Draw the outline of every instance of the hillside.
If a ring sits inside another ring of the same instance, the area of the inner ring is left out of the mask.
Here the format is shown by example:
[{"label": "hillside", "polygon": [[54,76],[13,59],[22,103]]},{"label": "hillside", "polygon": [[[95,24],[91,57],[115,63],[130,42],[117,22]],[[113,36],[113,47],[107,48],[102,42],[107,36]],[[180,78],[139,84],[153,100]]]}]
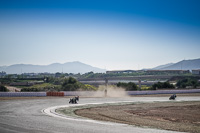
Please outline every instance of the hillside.
[{"label": "hillside", "polygon": [[200,59],[195,59],[191,60],[183,60],[179,62],[170,64],[170,65],[168,64],[167,66],[165,65],[153,68],[153,69],[160,70],[191,70],[200,69]]},{"label": "hillside", "polygon": [[154,68],[151,69],[155,70],[159,70],[163,68],[168,67],[174,64],[175,63],[169,63],[167,64],[158,66]]},{"label": "hillside", "polygon": [[46,72],[51,73],[61,72],[68,73],[84,73],[92,71],[95,72],[105,72],[106,70],[91,66],[77,61],[75,62],[69,62],[62,64],[58,63],[54,63],[49,65],[41,65],[23,64],[17,64],[9,66],[4,66],[0,67],[0,71],[4,71],[8,74],[13,74],[30,73],[42,73]]}]

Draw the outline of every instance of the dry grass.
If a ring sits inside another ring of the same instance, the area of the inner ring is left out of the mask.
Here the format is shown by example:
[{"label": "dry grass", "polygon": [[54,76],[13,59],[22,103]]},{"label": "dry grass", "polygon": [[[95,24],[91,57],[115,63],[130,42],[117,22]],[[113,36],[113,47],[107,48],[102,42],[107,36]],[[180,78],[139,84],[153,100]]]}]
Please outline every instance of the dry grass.
[{"label": "dry grass", "polygon": [[97,107],[85,109],[76,110],[74,113],[83,117],[86,117],[97,120],[108,121],[122,123],[139,126],[145,126],[162,129],[186,132],[199,133],[200,131],[200,102],[166,102],[162,103],[159,102],[155,103],[146,103],[140,104],[122,105],[118,105]]}]

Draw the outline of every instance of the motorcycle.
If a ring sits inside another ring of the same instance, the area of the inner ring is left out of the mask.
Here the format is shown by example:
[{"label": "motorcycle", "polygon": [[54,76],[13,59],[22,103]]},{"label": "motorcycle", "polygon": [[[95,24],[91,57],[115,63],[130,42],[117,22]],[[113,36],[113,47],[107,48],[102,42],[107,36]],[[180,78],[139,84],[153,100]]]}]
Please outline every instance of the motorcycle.
[{"label": "motorcycle", "polygon": [[175,95],[177,94],[174,94],[170,96],[169,100],[175,100],[177,96]]},{"label": "motorcycle", "polygon": [[77,101],[79,101],[79,96],[74,96],[76,97],[70,98],[69,103],[73,104],[77,104]]}]

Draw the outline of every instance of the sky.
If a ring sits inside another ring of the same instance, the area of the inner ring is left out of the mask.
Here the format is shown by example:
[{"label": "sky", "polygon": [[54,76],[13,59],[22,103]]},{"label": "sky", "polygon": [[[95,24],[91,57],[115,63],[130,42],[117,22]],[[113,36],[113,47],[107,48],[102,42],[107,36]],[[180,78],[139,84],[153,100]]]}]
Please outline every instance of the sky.
[{"label": "sky", "polygon": [[169,63],[175,63],[185,59],[195,59],[200,58],[200,0],[0,0],[0,66],[6,66],[16,64],[23,64],[46,65],[53,63],[63,63],[77,61],[108,70],[122,70],[129,69],[136,70],[146,68],[150,68]]}]

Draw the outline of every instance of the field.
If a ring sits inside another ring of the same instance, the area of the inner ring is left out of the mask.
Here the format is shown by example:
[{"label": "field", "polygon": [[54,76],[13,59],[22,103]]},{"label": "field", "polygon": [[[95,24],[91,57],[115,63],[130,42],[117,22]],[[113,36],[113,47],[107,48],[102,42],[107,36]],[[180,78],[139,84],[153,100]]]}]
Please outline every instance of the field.
[{"label": "field", "polygon": [[76,110],[75,114],[80,116],[103,121],[109,121],[113,122],[129,124],[129,125],[144,126],[168,130],[187,132],[197,133],[200,132],[200,103],[199,101],[193,102],[177,102],[171,101],[170,102],[166,102],[144,103],[135,103],[127,105],[118,105],[106,106],[89,108]]}]

